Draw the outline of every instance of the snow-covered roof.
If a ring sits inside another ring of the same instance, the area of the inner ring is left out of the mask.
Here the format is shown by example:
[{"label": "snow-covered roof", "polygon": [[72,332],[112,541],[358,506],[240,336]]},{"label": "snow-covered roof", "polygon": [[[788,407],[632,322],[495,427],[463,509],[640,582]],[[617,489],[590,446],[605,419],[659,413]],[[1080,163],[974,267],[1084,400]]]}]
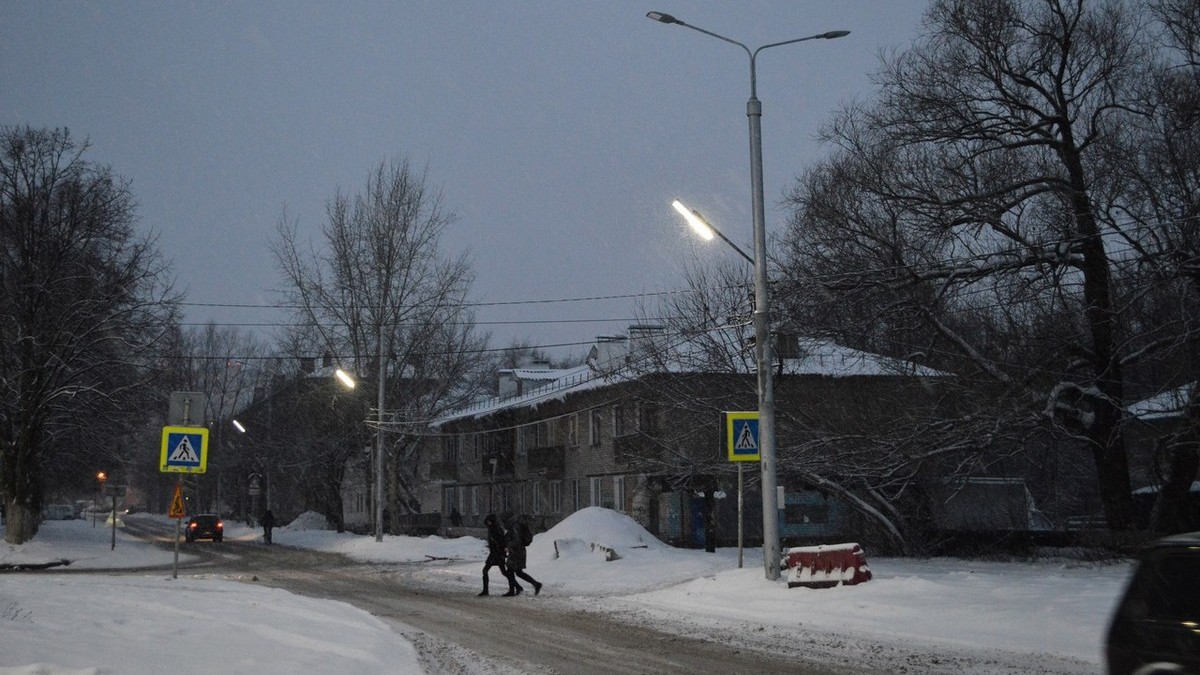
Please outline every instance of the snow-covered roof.
[{"label": "snow-covered roof", "polygon": [[[501,411],[522,408],[534,408],[545,402],[563,400],[568,395],[629,381],[654,373],[729,373],[731,369],[719,370],[707,365],[698,347],[687,341],[679,341],[669,347],[655,350],[655,359],[638,359],[626,353],[623,359],[608,366],[589,358],[589,364],[568,369],[514,369],[509,371],[522,379],[544,381],[536,388],[516,396],[494,397],[448,413],[433,421],[433,427],[453,421],[470,418],[479,419]],[[848,348],[822,338],[800,338],[798,342],[798,358],[783,358],[783,373],[790,375],[837,377],[875,376],[944,377],[948,374],[907,361]],[[731,372],[748,375],[755,372],[756,366],[752,359],[736,359]],[[628,345],[636,351],[638,346]]]},{"label": "snow-covered roof", "polygon": [[1126,409],[1130,415],[1140,420],[1146,421],[1178,418],[1183,416],[1197,382],[1192,382],[1175,389],[1163,392],[1155,396],[1144,399],[1128,405]]},{"label": "snow-covered roof", "polygon": [[578,368],[570,369],[528,368],[515,368],[508,371],[516,378],[522,380],[537,380],[554,381],[568,375]]}]

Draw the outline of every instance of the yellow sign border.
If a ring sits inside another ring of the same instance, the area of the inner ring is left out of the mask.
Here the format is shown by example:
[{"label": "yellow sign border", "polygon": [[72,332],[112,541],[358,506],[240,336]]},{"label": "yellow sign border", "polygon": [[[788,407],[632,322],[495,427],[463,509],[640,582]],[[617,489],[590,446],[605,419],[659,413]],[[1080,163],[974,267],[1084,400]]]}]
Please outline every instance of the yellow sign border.
[{"label": "yellow sign border", "polygon": [[728,411],[723,413],[725,417],[727,448],[727,457],[729,461],[738,462],[756,462],[761,460],[761,446],[755,454],[735,453],[734,449],[736,441],[734,434],[735,423],[740,420],[759,420],[761,414],[757,411]]},{"label": "yellow sign border", "polygon": [[[205,427],[165,426],[162,431],[160,453],[160,473],[178,473],[201,474],[206,472],[208,456],[208,444],[209,430]],[[167,462],[169,454],[168,440],[171,434],[199,435],[201,439],[201,446],[198,450],[200,461],[199,466],[195,467],[175,466],[168,466]]]}]

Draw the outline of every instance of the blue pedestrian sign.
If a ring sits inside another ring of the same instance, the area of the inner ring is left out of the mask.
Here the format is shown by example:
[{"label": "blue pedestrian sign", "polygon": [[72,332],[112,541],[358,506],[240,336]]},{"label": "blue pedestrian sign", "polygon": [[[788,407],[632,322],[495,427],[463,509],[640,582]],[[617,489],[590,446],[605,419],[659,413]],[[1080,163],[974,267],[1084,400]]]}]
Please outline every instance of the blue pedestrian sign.
[{"label": "blue pedestrian sign", "polygon": [[759,411],[751,412],[725,412],[727,451],[729,461],[760,461],[759,422]]},{"label": "blue pedestrian sign", "polygon": [[208,429],[203,427],[177,427],[169,426],[163,428],[160,458],[160,472],[205,473],[207,462]]}]

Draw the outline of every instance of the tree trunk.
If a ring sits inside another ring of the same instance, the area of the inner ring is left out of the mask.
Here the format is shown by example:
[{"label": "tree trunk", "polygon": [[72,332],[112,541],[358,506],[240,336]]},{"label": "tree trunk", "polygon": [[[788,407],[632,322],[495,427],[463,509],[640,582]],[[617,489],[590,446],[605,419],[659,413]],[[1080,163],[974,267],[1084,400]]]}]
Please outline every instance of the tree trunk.
[{"label": "tree trunk", "polygon": [[1068,125],[1062,128],[1064,148],[1073,150],[1063,152],[1063,161],[1069,175],[1071,204],[1083,254],[1081,269],[1086,307],[1085,314],[1091,338],[1091,374],[1099,395],[1092,397],[1095,402],[1095,419],[1087,428],[1097,470],[1100,495],[1110,530],[1125,531],[1134,529],[1133,507],[1126,449],[1122,429],[1123,404],[1124,400],[1122,365],[1115,346],[1118,318],[1112,299],[1110,265],[1088,192],[1081,158],[1071,135],[1073,129]]},{"label": "tree trunk", "polygon": [[1167,475],[1153,507],[1150,526],[1153,532],[1161,534],[1171,534],[1193,530],[1200,525],[1191,503],[1191,486],[1200,468],[1200,454],[1197,450],[1195,437],[1171,443],[1168,447],[1168,464]]},{"label": "tree trunk", "polygon": [[5,540],[7,544],[20,545],[32,539],[37,530],[37,512],[11,499],[5,505],[5,523],[6,529]]}]

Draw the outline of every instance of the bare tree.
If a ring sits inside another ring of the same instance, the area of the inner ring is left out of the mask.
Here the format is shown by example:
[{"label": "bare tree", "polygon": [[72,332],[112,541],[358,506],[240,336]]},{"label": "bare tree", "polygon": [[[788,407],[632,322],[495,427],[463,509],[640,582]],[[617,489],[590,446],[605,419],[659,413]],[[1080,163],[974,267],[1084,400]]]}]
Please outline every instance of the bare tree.
[{"label": "bare tree", "polygon": [[[1133,188],[1128,178],[1129,132],[1145,119],[1146,109],[1137,93],[1154,58],[1150,33],[1136,2],[1065,0],[936,0],[926,14],[924,40],[888,62],[878,77],[882,95],[874,104],[849,107],[829,126],[828,137],[838,147],[834,159],[805,177],[791,197],[796,213],[790,233],[789,269],[812,296],[843,307],[834,314],[892,353],[917,352],[975,382],[976,397],[964,397],[959,438],[981,437],[985,448],[998,436],[973,427],[991,401],[991,420],[1017,423],[989,427],[1009,430],[1007,443],[1027,443],[1039,424],[1050,424],[1059,436],[1084,444],[1091,453],[1103,508],[1111,528],[1125,531],[1134,525],[1125,434],[1128,370],[1167,344],[1129,321],[1146,290],[1137,280],[1142,262],[1130,242],[1143,238],[1122,208]],[[809,317],[819,316],[820,302],[809,305]]]},{"label": "bare tree", "polygon": [[36,534],[48,466],[64,461],[77,462],[79,474],[92,476],[92,466],[62,443],[78,436],[88,420],[111,419],[116,430],[129,421],[129,398],[147,383],[155,354],[175,318],[176,306],[164,263],[158,256],[153,240],[136,236],[134,202],[127,184],[107,169],[84,160],[87,144],[76,145],[66,130],[41,130],[25,127],[0,130],[0,430],[0,462],[7,516],[6,541],[19,545]]},{"label": "bare tree", "polygon": [[285,278],[289,305],[296,306],[297,343],[314,345],[329,353],[363,379],[377,383],[381,372],[386,386],[384,410],[372,412],[371,419],[388,427],[388,461],[387,477],[390,512],[419,509],[412,492],[418,435],[416,427],[442,410],[467,402],[482,384],[481,363],[486,336],[478,335],[466,300],[473,277],[466,255],[448,259],[442,251],[441,236],[455,219],[444,205],[441,193],[428,185],[426,172],[414,170],[407,160],[380,163],[370,176],[363,191],[352,196],[338,192],[327,205],[327,221],[322,229],[324,249],[303,253],[298,244],[295,223],[280,221],[275,249],[279,267]]}]

